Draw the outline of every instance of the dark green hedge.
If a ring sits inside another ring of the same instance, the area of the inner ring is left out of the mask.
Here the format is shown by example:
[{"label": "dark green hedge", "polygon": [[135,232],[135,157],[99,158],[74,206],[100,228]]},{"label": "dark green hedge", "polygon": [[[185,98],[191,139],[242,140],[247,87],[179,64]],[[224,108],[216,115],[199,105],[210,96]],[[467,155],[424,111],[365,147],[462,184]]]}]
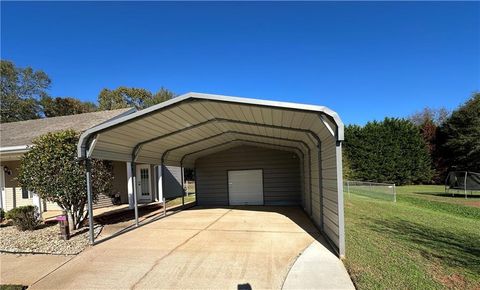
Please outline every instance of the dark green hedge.
[{"label": "dark green hedge", "polygon": [[387,118],[381,122],[374,121],[368,123],[362,127],[355,125],[347,126],[345,130],[345,157],[348,163],[348,170],[349,178],[353,180],[364,180],[380,182],[392,182],[399,185],[408,184],[426,183],[431,181],[433,173],[431,159],[426,145],[417,127],[408,120],[391,118]]}]

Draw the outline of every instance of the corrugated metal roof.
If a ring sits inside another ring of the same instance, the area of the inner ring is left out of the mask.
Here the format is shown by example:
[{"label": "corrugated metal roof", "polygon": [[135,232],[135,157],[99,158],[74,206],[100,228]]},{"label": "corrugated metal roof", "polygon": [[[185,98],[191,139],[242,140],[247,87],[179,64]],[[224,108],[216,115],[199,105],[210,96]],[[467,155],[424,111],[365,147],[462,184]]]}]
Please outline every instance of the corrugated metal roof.
[{"label": "corrugated metal roof", "polygon": [[[101,125],[87,131],[83,134],[79,143],[79,156],[84,157],[82,150],[87,146],[88,140],[96,136],[94,145],[90,150],[89,155],[95,158],[125,161],[131,161],[134,154],[138,162],[156,164],[160,163],[163,158],[167,164],[178,165],[185,154],[232,140],[244,140],[243,135],[248,134],[250,140],[255,137],[258,141],[269,137],[269,143],[280,145],[291,145],[292,140],[310,145],[317,143],[319,138],[338,140],[343,140],[343,124],[337,114],[328,108],[321,106],[232,97],[194,93],[189,93],[135,113]],[[297,148],[304,150],[301,146],[297,144]]]},{"label": "corrugated metal roof", "polygon": [[88,129],[129,112],[133,112],[131,108],[125,108],[116,110],[102,111],[65,116],[47,118],[0,124],[0,146],[5,147],[27,145],[32,144],[32,140],[46,133],[69,129],[72,129],[78,132],[82,132]]}]

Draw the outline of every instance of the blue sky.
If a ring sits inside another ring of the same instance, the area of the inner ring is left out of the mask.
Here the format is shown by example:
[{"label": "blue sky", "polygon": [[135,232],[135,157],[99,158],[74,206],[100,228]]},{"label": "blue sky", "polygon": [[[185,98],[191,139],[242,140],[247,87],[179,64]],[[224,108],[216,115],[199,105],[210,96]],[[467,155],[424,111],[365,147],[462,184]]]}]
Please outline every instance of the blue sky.
[{"label": "blue sky", "polygon": [[46,71],[53,81],[50,93],[54,96],[73,96],[84,100],[95,101],[101,88],[115,88],[121,85],[146,88],[153,91],[163,86],[179,93],[191,91],[316,104],[327,106],[338,112],[345,122],[361,124],[374,119],[382,119],[386,116],[403,117],[428,106],[454,108],[468,98],[473,91],[480,90],[480,2],[385,2],[231,3],[190,3],[63,2],[33,3],[29,2],[1,2],[1,58],[14,61],[18,66],[29,66]]}]

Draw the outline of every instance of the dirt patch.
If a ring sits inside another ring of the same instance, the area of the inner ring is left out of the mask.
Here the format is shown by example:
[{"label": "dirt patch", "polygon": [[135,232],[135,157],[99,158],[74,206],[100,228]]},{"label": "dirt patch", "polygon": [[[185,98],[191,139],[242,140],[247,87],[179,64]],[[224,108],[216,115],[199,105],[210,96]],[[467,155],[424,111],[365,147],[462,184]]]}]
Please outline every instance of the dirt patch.
[{"label": "dirt patch", "polygon": [[435,263],[429,269],[434,279],[440,283],[444,286],[449,289],[475,289],[473,288],[469,288],[468,286],[468,282],[464,276],[460,274],[456,273],[454,273],[447,275],[445,274],[441,265],[437,263]]},{"label": "dirt patch", "polygon": [[467,206],[477,207],[480,208],[480,201],[465,201],[463,204]]}]

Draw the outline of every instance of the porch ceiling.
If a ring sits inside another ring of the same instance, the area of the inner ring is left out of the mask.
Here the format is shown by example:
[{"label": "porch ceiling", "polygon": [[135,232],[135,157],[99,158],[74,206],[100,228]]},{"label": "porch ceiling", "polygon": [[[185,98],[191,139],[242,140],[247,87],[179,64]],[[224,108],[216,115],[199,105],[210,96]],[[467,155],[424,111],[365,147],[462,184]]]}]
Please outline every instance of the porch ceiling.
[{"label": "porch ceiling", "polygon": [[79,158],[89,157],[108,160],[131,161],[142,163],[159,164],[163,162],[168,165],[193,165],[197,158],[209,153],[228,148],[234,144],[247,144],[270,147],[295,152],[302,155],[306,154],[324,140],[334,140],[338,141],[343,139],[343,124],[336,113],[326,107],[223,96],[189,93],[168,101],[111,121],[90,129],[82,134],[78,147]]}]

